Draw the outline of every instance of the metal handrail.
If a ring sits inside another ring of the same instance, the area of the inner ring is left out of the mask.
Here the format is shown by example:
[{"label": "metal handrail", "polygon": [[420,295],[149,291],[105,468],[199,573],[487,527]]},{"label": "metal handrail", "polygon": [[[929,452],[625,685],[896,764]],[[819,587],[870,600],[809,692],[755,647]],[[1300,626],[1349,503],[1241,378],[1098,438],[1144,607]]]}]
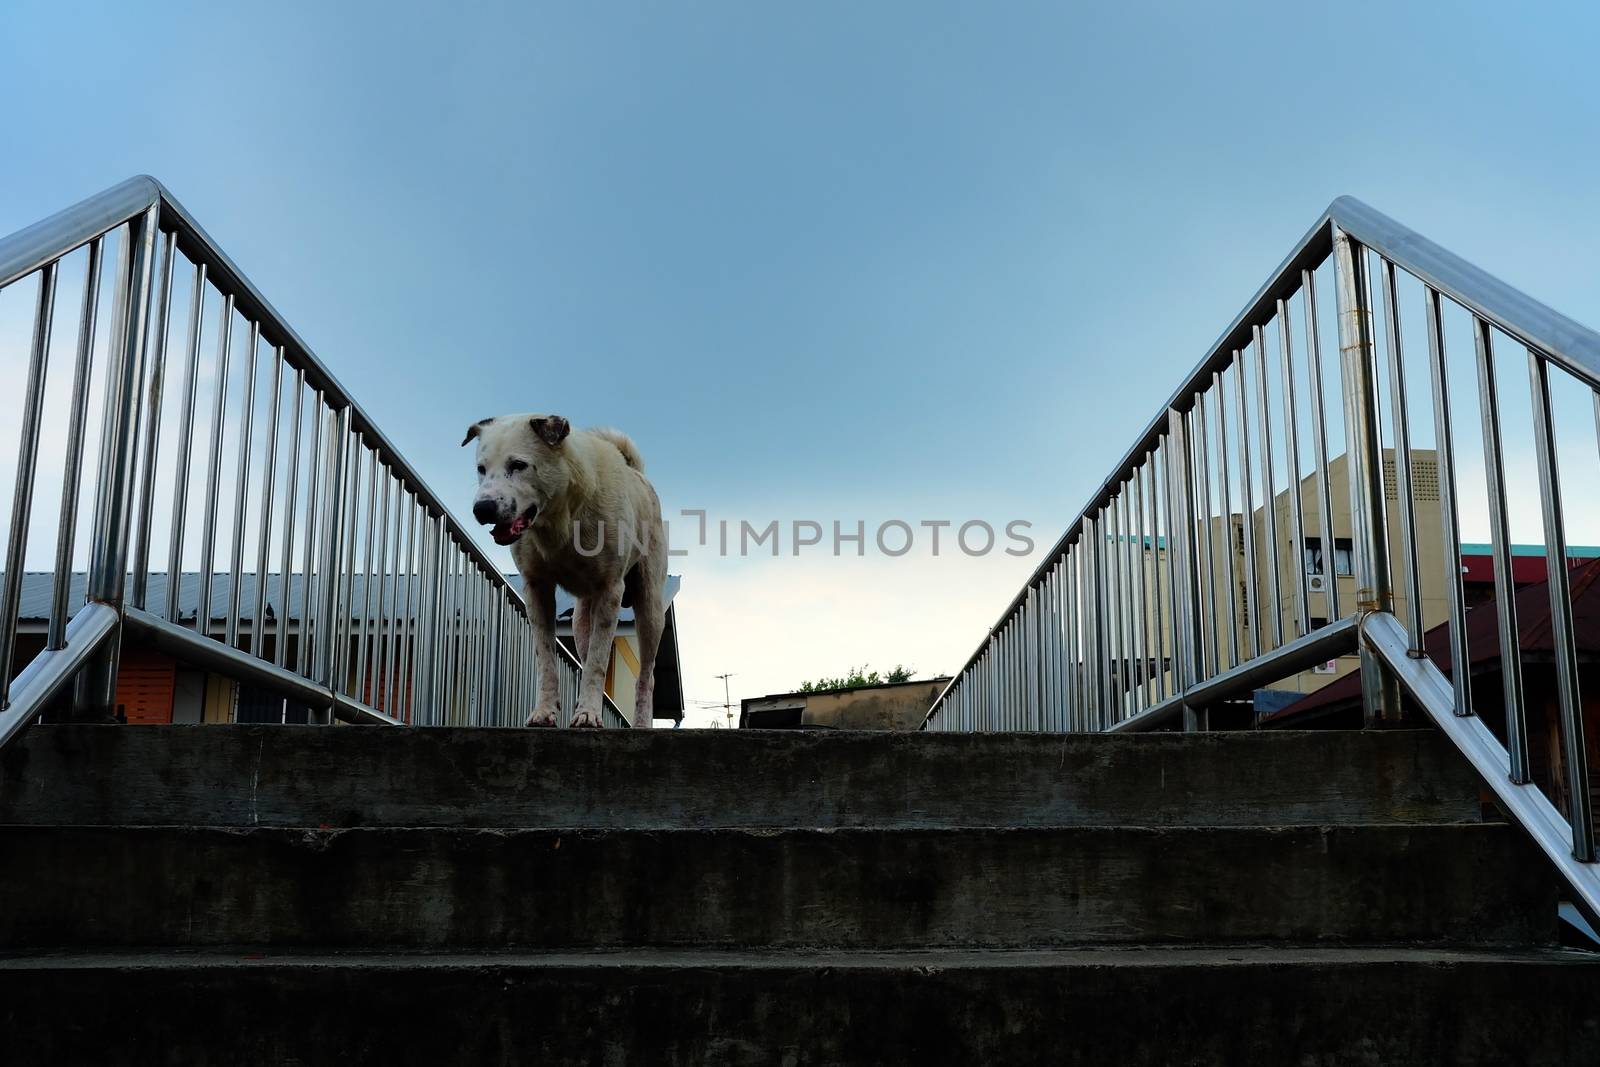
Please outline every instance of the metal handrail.
[{"label": "metal handrail", "polygon": [[[0,241],[0,289],[36,273],[42,281],[26,413],[36,413],[25,429],[0,626],[6,663],[12,652],[32,485],[57,265],[87,244],[92,267],[86,280],[63,514],[58,542],[49,646],[35,663],[71,666],[80,708],[109,710],[119,642],[96,636],[96,656],[85,655],[79,627],[68,626],[65,594],[72,544],[85,412],[81,401],[92,361],[101,251],[107,237],[121,230],[100,471],[95,483],[96,521],[91,546],[89,597],[156,644],[351,721],[397,722],[365,701],[367,689],[404,708],[405,721],[425,722],[437,703],[464,707],[470,721],[512,724],[531,701],[535,658],[527,646],[528,614],[521,596],[391,441],[297,333],[172,194],[154,178],[138,175]],[[211,564],[221,519],[206,515],[200,604],[192,631],[175,618],[197,377],[205,300],[213,293],[222,299],[206,506],[216,503],[234,317],[246,321],[244,402],[230,554],[232,570],[224,644],[211,639]],[[145,609],[147,562],[153,531],[153,492],[176,263],[193,265],[185,398],[174,502],[167,619]],[[273,375],[256,548],[255,611],[247,649],[239,644],[246,508],[255,474],[250,432],[260,406],[254,390],[262,344],[269,348]],[[274,654],[266,655],[267,550],[271,542],[283,393],[289,394],[293,445],[283,473],[290,494],[281,521],[280,607]],[[21,677],[8,687],[0,676],[0,744],[56,695]],[[287,590],[295,562],[296,478],[303,473],[312,486],[304,503],[304,585],[299,626],[291,630]],[[557,642],[564,691],[575,694],[580,664]],[[306,468],[300,469],[303,405],[312,402]],[[609,726],[632,725],[607,696],[602,713]],[[370,575],[361,604],[348,599],[360,574]],[[367,525],[365,554],[356,553],[362,504]],[[129,556],[133,560],[132,605],[123,605]],[[407,618],[401,622],[398,601],[403,567]],[[300,644],[292,664],[286,653],[292,639]],[[363,461],[370,461],[365,492],[360,479]]]},{"label": "metal handrail", "polygon": [[[1299,290],[1304,272],[1314,269],[1331,255],[1335,226],[1528,347],[1536,349],[1571,373],[1600,389],[1600,335],[1509,285],[1356,198],[1343,196],[1335,199],[1223,331],[1124,454],[1003,610],[987,633],[997,633],[1025,602],[1028,590],[1047,576],[1066,549],[1078,542],[1082,528],[1163,440],[1170,410],[1189,410],[1194,394],[1209,391],[1215,375],[1229,368],[1235,353],[1252,343],[1252,326],[1271,316],[1278,302]],[[973,652],[930,706],[930,715],[985,651],[987,638]]]},{"label": "metal handrail", "polygon": [[[1400,718],[1402,688],[1451,737],[1567,879],[1580,906],[1600,917],[1600,879],[1586,757],[1558,452],[1551,406],[1551,367],[1590,391],[1600,434],[1600,335],[1545,306],[1357,200],[1336,199],[1224,331],[1122,458],[930,707],[924,728],[1121,731],[1172,727],[1206,729],[1211,707],[1337,655],[1359,654],[1363,712],[1369,725]],[[1568,809],[1565,815],[1531,782],[1495,354],[1499,334],[1527,349]],[[1461,308],[1471,318],[1497,591],[1495,606],[1507,740],[1503,746],[1473,713],[1462,583],[1453,421],[1444,306]],[[1453,671],[1449,678],[1426,656],[1409,397],[1402,352],[1400,276],[1420,283],[1426,327]],[[1326,619],[1311,630],[1310,591],[1299,557],[1314,509],[1323,553],[1334,548],[1325,401],[1344,411],[1344,478],[1350,499],[1357,596],[1341,605],[1335,575],[1326,575]],[[1289,627],[1279,580],[1284,555],[1274,521],[1280,497],[1289,497],[1293,617]],[[1332,274],[1338,312],[1336,341],[1323,338],[1316,289],[1319,268]],[[1301,411],[1307,409],[1313,433],[1314,508],[1300,501],[1308,478],[1300,459]],[[1337,352],[1341,371],[1338,396],[1324,397],[1322,352]],[[1279,434],[1274,433],[1268,346],[1278,343]],[[1220,525],[1227,584],[1218,590],[1212,547]],[[1280,487],[1271,450],[1280,436],[1287,447],[1286,484]],[[1235,549],[1231,483],[1243,498],[1241,544]],[[1302,397],[1294,368],[1301,325],[1308,395]],[[1243,604],[1235,584],[1235,555],[1242,555]],[[1392,463],[1395,493],[1386,503],[1385,465]],[[1256,484],[1266,541],[1258,545]],[[1387,410],[1380,407],[1380,380],[1386,376]],[[1386,448],[1379,427],[1386,420],[1392,445]],[[1392,539],[1386,509],[1397,519]]]}]

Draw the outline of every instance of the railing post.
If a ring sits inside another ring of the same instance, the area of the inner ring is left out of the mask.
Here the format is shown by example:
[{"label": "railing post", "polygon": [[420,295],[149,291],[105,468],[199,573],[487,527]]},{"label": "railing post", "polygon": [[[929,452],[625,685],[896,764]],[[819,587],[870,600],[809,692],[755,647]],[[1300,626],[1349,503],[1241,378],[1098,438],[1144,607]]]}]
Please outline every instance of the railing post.
[{"label": "railing post", "polygon": [[[1192,496],[1193,468],[1186,416],[1175,407],[1168,410],[1168,478],[1171,514],[1169,525],[1173,537],[1171,573],[1175,591],[1174,636],[1174,687],[1179,694],[1185,693],[1198,682],[1200,675],[1199,649],[1202,623],[1196,562],[1198,553]],[[1183,704],[1183,726],[1185,733],[1208,729],[1206,710],[1192,706],[1185,700]]]},{"label": "railing post", "polygon": [[127,239],[132,259],[127,284],[117,289],[114,321],[123,325],[113,336],[114,347],[108,360],[104,444],[95,490],[96,515],[89,552],[87,601],[107,604],[118,614],[119,624],[102,651],[81,672],[75,686],[72,717],[80,721],[108,721],[114,719],[117,671],[120,663],[121,625],[128,562],[137,432],[160,209],[159,201],[129,222]]},{"label": "railing post", "polygon": [[[313,658],[314,680],[336,692],[340,686],[335,678],[335,666],[340,660],[336,644],[344,630],[339,621],[340,590],[343,554],[341,540],[348,504],[348,451],[352,415],[349,405],[335,411],[328,411],[324,431],[328,437],[324,478],[324,504],[320,509],[321,534],[320,538],[318,595],[320,600]],[[324,722],[331,723],[334,709],[330,704]]]},{"label": "railing post", "polygon": [[[1393,612],[1384,493],[1377,385],[1377,367],[1366,249],[1335,225],[1333,239],[1347,447],[1346,464],[1350,491],[1354,546],[1356,551],[1357,612]],[[1401,707],[1397,682],[1384,663],[1362,643],[1360,654],[1364,717],[1367,726],[1392,725],[1400,719]]]},{"label": "railing post", "polygon": [[412,716],[415,723],[438,724],[438,682],[439,622],[442,611],[443,565],[445,517],[425,514],[425,558],[422,568],[420,606],[417,621],[417,657],[416,676],[419,682],[416,703],[422,710],[420,716]]},{"label": "railing post", "polygon": [[1098,516],[1086,516],[1083,521],[1083,537],[1084,553],[1081,596],[1084,640],[1083,659],[1086,664],[1084,690],[1084,730],[1097,733],[1107,727],[1102,714],[1105,695],[1103,614],[1101,610],[1100,579],[1101,541],[1103,534]]}]

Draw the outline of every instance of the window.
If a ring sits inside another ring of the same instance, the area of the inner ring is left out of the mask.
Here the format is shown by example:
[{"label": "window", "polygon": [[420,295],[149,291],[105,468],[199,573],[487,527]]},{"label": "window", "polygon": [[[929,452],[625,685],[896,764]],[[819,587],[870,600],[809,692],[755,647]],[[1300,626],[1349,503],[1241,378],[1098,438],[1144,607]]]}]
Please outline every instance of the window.
[{"label": "window", "polygon": [[[1303,551],[1304,564],[1307,575],[1320,575],[1324,573],[1324,556],[1321,539],[1317,537],[1307,537],[1304,542]],[[1334,538],[1334,573],[1338,576],[1353,576],[1353,549],[1352,540],[1348,538]]]}]

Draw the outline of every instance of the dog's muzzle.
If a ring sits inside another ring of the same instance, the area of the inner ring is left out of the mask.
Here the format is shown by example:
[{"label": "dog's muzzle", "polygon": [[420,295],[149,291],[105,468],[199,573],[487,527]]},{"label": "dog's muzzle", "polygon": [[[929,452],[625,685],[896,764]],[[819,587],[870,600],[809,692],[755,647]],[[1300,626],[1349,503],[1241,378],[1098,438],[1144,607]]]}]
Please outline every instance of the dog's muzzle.
[{"label": "dog's muzzle", "polygon": [[511,520],[493,521],[496,515],[492,503],[487,510],[489,514],[487,519],[480,515],[478,505],[474,506],[474,515],[481,522],[488,523],[492,521],[491,536],[498,545],[507,546],[515,543],[532,522],[537,513],[537,505],[531,506]]}]

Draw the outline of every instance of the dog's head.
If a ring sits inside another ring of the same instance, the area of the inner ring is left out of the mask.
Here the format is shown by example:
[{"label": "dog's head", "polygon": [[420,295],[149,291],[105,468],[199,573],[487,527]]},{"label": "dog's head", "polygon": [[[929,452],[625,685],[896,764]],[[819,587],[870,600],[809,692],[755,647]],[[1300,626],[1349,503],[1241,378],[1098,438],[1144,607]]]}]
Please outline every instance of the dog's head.
[{"label": "dog's head", "polygon": [[483,419],[468,428],[462,445],[477,440],[477,462],[478,486],[473,508],[474,519],[492,527],[491,535],[498,544],[511,546],[566,489],[569,475],[562,448],[571,429],[567,419],[552,415],[520,415]]}]

